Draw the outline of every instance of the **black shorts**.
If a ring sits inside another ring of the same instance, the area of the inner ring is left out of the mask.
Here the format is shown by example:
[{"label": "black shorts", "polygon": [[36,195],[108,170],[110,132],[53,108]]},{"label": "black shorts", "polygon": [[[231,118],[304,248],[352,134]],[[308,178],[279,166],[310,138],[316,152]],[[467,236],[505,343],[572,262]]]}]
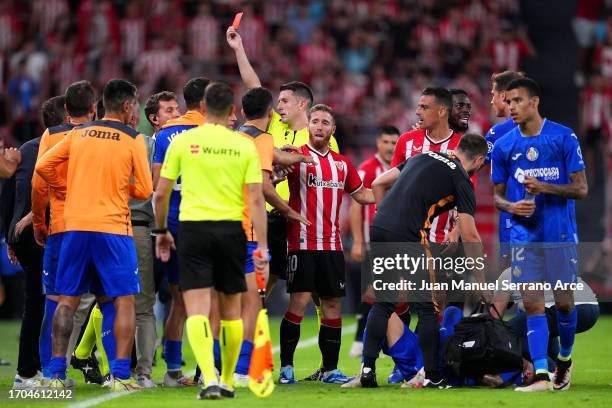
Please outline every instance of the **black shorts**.
[{"label": "black shorts", "polygon": [[181,290],[185,290],[214,287],[217,291],[227,294],[234,294],[246,291],[245,268],[247,252],[246,245],[246,238],[240,221],[181,221],[179,227],[179,237],[178,254]]},{"label": "black shorts", "polygon": [[287,269],[287,242],[286,238],[287,232],[287,221],[285,217],[274,213],[268,213],[268,230],[267,234],[268,238],[268,246],[271,259],[269,266],[270,274],[276,275],[280,279],[286,279]]},{"label": "black shorts", "polygon": [[343,251],[301,250],[288,253],[287,261],[288,266],[287,281],[287,293],[306,292],[315,293],[321,297],[345,297],[345,263]]}]

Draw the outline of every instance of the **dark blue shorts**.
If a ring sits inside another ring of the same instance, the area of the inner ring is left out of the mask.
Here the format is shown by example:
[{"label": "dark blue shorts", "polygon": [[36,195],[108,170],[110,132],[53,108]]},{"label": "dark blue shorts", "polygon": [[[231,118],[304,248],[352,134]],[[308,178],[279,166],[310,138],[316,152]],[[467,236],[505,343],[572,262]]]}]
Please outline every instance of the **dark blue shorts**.
[{"label": "dark blue shorts", "polygon": [[565,283],[575,283],[578,275],[578,258],[576,246],[575,244],[552,247],[545,247],[540,244],[528,245],[530,244],[512,244],[512,282],[546,282],[550,284],[554,287],[558,282]]},{"label": "dark blue shorts", "polygon": [[63,233],[56,233],[48,236],[45,246],[43,261],[43,274],[42,278],[43,288],[43,293],[46,295],[57,295],[59,294],[56,289],[56,281],[59,259],[62,245]]},{"label": "dark blue shorts", "polygon": [[140,292],[140,283],[135,245],[132,236],[118,235],[98,232],[68,231],[63,234],[62,246],[57,269],[56,290],[60,295],[76,296],[89,292],[114,297],[136,294]]}]

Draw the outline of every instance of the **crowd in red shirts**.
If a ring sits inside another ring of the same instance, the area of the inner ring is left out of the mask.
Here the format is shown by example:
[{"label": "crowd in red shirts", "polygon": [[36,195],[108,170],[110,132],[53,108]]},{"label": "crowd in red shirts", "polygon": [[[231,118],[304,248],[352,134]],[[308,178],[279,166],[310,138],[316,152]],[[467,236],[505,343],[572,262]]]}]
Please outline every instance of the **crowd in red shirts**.
[{"label": "crowd in red shirts", "polygon": [[257,1],[217,0],[202,2],[191,0],[33,0],[29,1],[5,0],[0,3],[0,76],[4,91],[0,126],[19,141],[29,139],[38,124],[38,107],[46,98],[61,93],[73,81],[84,78],[99,86],[112,77],[125,77],[136,83],[143,98],[160,89],[179,90],[186,78],[198,74],[227,79],[234,84],[240,83],[233,61],[224,41],[224,31],[237,10],[245,11],[240,30],[248,54],[264,84],[273,89],[286,80],[299,79],[312,85],[317,101],[332,105],[343,118],[338,133],[344,144],[369,145],[375,128],[382,123],[394,124],[401,130],[407,130],[414,120],[414,104],[424,85],[433,82],[469,90],[474,108],[472,123],[476,130],[486,131],[491,119],[488,100],[489,76],[493,70],[518,68],[522,58],[535,53],[518,18],[518,0],[357,0],[307,1],[275,0]]}]

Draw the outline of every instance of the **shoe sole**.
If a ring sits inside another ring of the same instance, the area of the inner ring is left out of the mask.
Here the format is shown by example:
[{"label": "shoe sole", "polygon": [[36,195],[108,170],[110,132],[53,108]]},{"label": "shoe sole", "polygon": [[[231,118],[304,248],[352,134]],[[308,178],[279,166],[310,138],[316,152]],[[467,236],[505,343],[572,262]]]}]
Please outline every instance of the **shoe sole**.
[{"label": "shoe sole", "polygon": [[557,385],[553,385],[553,390],[556,391],[566,391],[570,389],[571,382],[569,382],[559,387]]},{"label": "shoe sole", "polygon": [[365,384],[362,382],[360,382],[362,388],[377,388],[378,386],[378,384],[377,383],[371,384],[373,383]]},{"label": "shoe sole", "polygon": [[198,399],[201,400],[214,400],[221,399],[221,395],[220,392],[209,392],[211,393],[207,393],[204,397],[202,397],[199,395],[198,394]]}]

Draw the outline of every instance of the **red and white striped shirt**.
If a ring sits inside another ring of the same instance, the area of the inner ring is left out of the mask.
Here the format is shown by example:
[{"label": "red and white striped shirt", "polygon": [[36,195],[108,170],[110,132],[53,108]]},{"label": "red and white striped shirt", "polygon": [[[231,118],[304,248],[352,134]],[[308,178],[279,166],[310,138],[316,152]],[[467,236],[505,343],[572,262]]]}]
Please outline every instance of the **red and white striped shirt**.
[{"label": "red and white striped shirt", "polygon": [[[365,188],[371,188],[372,183],[379,175],[388,170],[389,166],[377,154],[365,160],[358,168],[358,172]],[[370,226],[376,210],[376,205],[362,205],[363,232],[364,242],[370,242]]]},{"label": "red and white striped shirt", "polygon": [[528,51],[527,47],[523,41],[519,39],[507,41],[498,40],[489,45],[489,52],[492,60],[493,70],[494,72],[498,72],[502,70],[510,70],[515,71],[519,69],[522,57],[528,55]]},{"label": "red and white striped shirt", "polygon": [[[463,134],[451,131],[451,134],[445,139],[439,142],[432,141],[426,134],[425,129],[418,129],[401,135],[397,142],[391,166],[395,167],[411,157],[418,154],[433,151],[445,153],[452,153],[456,148]],[[440,215],[433,220],[430,231],[429,240],[432,242],[440,243],[444,242],[445,235],[452,229],[453,221],[449,211]]]},{"label": "red and white striped shirt", "polygon": [[352,194],[359,190],[363,185],[355,166],[345,157],[332,151],[322,155],[309,145],[300,146],[300,153],[313,157],[314,164],[299,163],[294,165],[293,172],[288,175],[290,193],[289,204],[291,208],[298,212],[312,223],[308,226],[297,222],[289,222],[287,234],[288,246],[288,251],[307,250],[342,250],[341,235],[339,227],[340,209],[344,192]]}]

